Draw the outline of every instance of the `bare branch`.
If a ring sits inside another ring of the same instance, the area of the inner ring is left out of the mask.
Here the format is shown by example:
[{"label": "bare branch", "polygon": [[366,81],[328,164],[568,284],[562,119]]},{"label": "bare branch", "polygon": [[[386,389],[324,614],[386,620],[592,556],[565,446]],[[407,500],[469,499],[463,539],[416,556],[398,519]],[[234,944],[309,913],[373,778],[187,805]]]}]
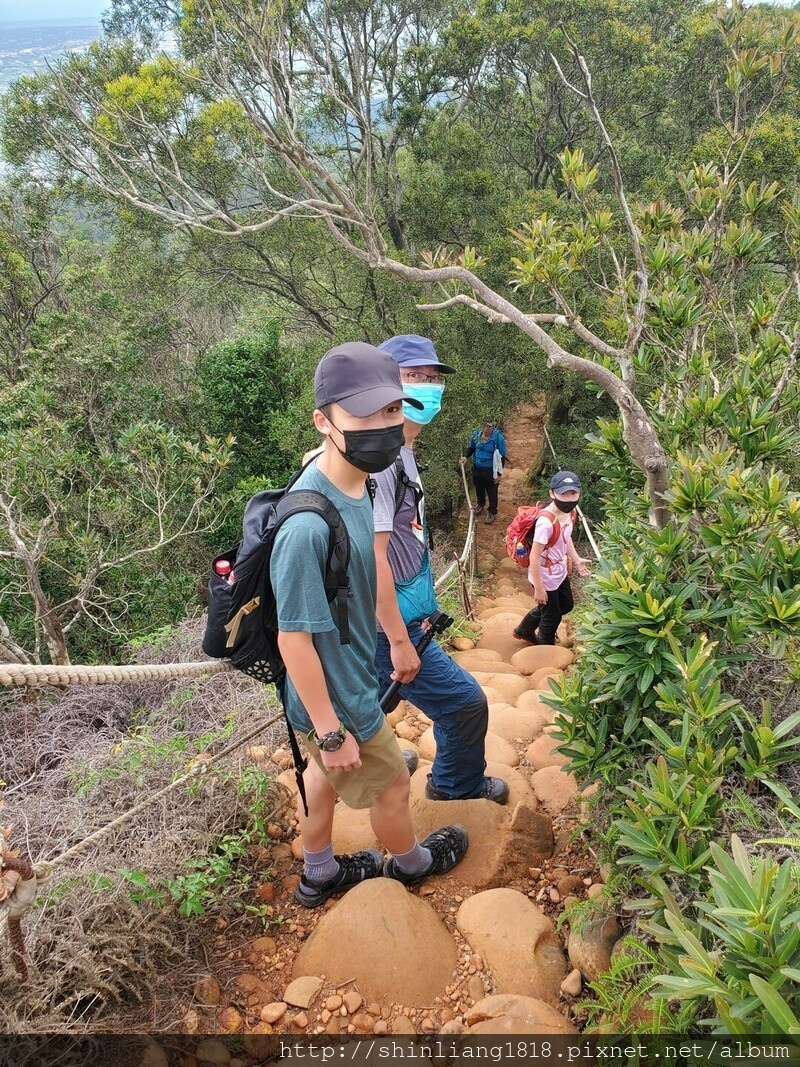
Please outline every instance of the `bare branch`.
[{"label": "bare branch", "polygon": [[586,92],[581,93],[566,80],[555,58],[551,57],[565,86],[585,101],[592,115],[608,154],[611,165],[615,191],[625,222],[634,257],[638,287],[638,297],[633,319],[629,322],[627,339],[623,351],[625,357],[630,357],[638,344],[644,325],[644,317],[649,285],[649,278],[638,234],[626,197],[620,164],[612,142],[599,111],[592,92],[591,75],[585,60],[562,24],[562,32],[570,46],[574,58],[581,72]]}]

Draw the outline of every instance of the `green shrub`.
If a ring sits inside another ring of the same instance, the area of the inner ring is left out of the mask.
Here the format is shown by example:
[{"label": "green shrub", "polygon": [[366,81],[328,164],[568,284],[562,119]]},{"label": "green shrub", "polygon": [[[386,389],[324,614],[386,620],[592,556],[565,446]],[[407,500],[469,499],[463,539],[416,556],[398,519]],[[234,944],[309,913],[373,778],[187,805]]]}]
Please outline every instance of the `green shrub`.
[{"label": "green shrub", "polygon": [[788,861],[779,863],[769,856],[752,862],[740,840],[734,835],[731,841],[732,857],[716,844],[710,846],[712,864],[708,868],[710,899],[698,901],[696,919],[681,908],[664,883],[658,888],[665,905],[665,925],[655,922],[643,924],[659,943],[670,973],[659,975],[656,994],[713,1006],[713,1014],[701,1022],[717,1034],[800,1034],[800,891]]}]

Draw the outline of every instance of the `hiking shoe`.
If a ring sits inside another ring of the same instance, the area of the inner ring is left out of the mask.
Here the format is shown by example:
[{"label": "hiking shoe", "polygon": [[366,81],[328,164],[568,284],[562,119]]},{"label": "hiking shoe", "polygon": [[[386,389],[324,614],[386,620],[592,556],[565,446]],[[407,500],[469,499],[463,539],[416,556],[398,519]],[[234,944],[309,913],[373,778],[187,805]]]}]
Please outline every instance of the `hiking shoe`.
[{"label": "hiking shoe", "polygon": [[495,522],[496,518],[496,513],[488,513],[485,520],[485,524],[491,524]]},{"label": "hiking shoe", "polygon": [[336,875],[329,879],[319,882],[313,882],[303,875],[295,891],[295,899],[306,908],[316,907],[324,903],[330,896],[349,889],[367,879],[380,876],[383,868],[383,856],[375,850],[364,850],[353,854],[339,855],[333,857],[338,861],[340,868]]},{"label": "hiking shoe", "polygon": [[409,749],[402,749],[401,751],[409,773],[409,775],[413,775],[418,766],[419,761],[419,757],[416,751]]},{"label": "hiking shoe", "polygon": [[509,785],[502,779],[485,775],[477,792],[467,797],[450,797],[434,786],[430,774],[426,784],[425,793],[427,799],[440,801],[472,799],[488,799],[501,805],[507,803],[509,792]]},{"label": "hiking shoe", "polygon": [[406,886],[410,886],[430,875],[447,873],[457,865],[466,853],[469,841],[466,829],[458,824],[451,824],[432,832],[420,844],[431,851],[432,861],[429,869],[419,874],[406,874],[396,864],[394,857],[388,857],[384,864],[383,876],[397,880]]},{"label": "hiking shoe", "polygon": [[534,634],[530,637],[526,637],[519,633],[517,629],[515,629],[511,632],[514,638],[530,645],[535,645],[539,644],[538,637]]},{"label": "hiking shoe", "polygon": [[476,517],[483,513],[485,509],[485,505],[476,505],[473,510]]}]

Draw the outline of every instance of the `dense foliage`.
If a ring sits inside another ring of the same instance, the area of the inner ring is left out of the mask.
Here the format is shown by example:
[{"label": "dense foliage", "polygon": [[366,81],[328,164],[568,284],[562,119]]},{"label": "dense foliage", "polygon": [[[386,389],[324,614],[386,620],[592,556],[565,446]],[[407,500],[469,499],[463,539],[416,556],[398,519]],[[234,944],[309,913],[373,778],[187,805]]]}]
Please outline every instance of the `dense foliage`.
[{"label": "dense foliage", "polygon": [[[625,888],[651,942],[620,982],[644,998],[680,995],[708,1026],[788,1031],[800,1015],[800,959],[790,933],[800,900],[788,862],[759,858],[752,872],[738,837],[730,859],[715,843],[737,834],[749,843],[777,835],[791,843],[800,805],[793,758],[800,724],[800,12],[695,1],[400,3],[114,0],[105,38],[55,70],[20,81],[3,102],[3,151],[11,165],[0,205],[0,444],[9,469],[0,495],[0,650],[7,659],[84,657],[112,654],[115,642],[178,618],[191,603],[206,551],[202,537],[229,538],[243,498],[257,486],[282,480],[310,444],[310,375],[317,358],[331,343],[357,338],[375,342],[396,331],[431,335],[458,372],[441,417],[425,434],[428,493],[441,522],[451,511],[460,443],[484,415],[502,416],[535,390],[547,390],[558,455],[586,477],[590,509],[603,520],[603,553],[579,627],[581,666],[560,684],[561,736],[577,775],[602,782],[596,829],[627,874]],[[668,1011],[630,1013],[634,1025],[657,1027]],[[159,52],[164,30],[176,35],[177,54]]]}]

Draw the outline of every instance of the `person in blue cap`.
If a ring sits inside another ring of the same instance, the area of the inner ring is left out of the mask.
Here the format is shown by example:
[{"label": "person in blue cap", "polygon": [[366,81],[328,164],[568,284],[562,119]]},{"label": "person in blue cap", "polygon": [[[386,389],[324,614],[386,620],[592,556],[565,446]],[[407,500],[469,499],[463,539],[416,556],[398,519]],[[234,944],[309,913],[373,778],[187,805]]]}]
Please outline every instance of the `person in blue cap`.
[{"label": "person in blue cap", "polygon": [[[488,707],[485,695],[474,679],[433,640],[419,657],[416,650],[428,618],[437,608],[429,555],[424,497],[413,447],[420,432],[440,411],[446,377],[455,371],[440,361],[430,338],[414,335],[401,335],[390,338],[377,347],[392,356],[398,365],[404,392],[404,443],[400,455],[402,471],[395,465],[374,476],[376,487],[374,514],[378,596],[377,601],[378,637],[375,663],[382,693],[396,680],[402,683],[400,693],[432,720],[437,753],[426,786],[426,798],[434,800],[485,798],[501,804],[507,802],[509,789],[505,780],[485,775],[485,739],[488,723]],[[415,401],[422,404],[422,409],[412,406]]]},{"label": "person in blue cap", "polygon": [[[590,573],[572,543],[573,515],[580,499],[581,483],[576,473],[564,469],[553,476],[550,483],[550,501],[536,520],[531,545],[528,579],[534,590],[535,606],[524,617],[512,632],[516,638],[529,644],[553,645],[563,616],[573,610],[574,602],[569,575],[572,566],[583,577]],[[549,544],[556,526],[560,532],[553,544]]]}]

